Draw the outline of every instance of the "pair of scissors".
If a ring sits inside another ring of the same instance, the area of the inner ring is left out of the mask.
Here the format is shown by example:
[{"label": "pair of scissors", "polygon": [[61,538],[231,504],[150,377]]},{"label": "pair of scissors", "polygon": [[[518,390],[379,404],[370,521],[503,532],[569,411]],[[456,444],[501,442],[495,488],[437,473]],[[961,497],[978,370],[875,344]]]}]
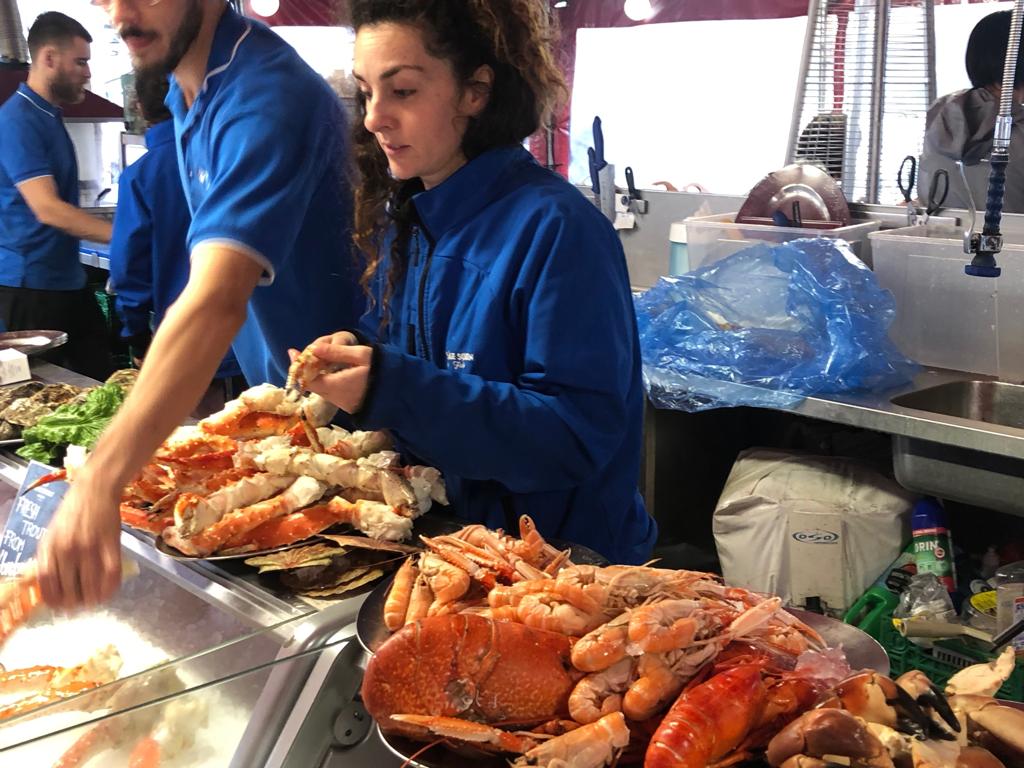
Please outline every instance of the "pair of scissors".
[{"label": "pair of scissors", "polygon": [[592,189],[595,195],[600,194],[599,173],[607,164],[604,154],[604,147],[603,132],[601,124],[601,120],[599,116],[595,116],[593,123],[593,136],[594,146],[588,149],[588,154],[590,174],[592,182]]},{"label": "pair of scissors", "polygon": [[[907,218],[909,227],[915,225],[917,221],[917,210],[913,203],[913,191],[917,178],[917,161],[916,157],[912,155],[908,155],[903,160],[898,171],[897,184],[907,206]],[[904,177],[904,173],[909,164],[909,172],[905,181]]]},{"label": "pair of scissors", "polygon": [[929,192],[925,210],[925,222],[942,209],[949,191],[949,173],[944,169],[938,169],[932,176],[929,186]]}]

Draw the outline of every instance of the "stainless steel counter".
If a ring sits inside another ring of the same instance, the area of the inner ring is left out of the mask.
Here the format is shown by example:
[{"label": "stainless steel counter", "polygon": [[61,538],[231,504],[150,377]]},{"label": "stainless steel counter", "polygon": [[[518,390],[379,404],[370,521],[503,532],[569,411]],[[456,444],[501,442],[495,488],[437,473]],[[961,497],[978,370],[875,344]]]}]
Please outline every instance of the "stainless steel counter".
[{"label": "stainless steel counter", "polygon": [[939,370],[926,370],[917,376],[912,386],[883,393],[818,396],[808,397],[794,408],[780,409],[823,420],[905,437],[1012,458],[1024,459],[1024,430],[917,410],[892,404],[891,399],[910,391],[918,390],[954,381],[971,380],[986,380],[992,378],[970,373]]}]

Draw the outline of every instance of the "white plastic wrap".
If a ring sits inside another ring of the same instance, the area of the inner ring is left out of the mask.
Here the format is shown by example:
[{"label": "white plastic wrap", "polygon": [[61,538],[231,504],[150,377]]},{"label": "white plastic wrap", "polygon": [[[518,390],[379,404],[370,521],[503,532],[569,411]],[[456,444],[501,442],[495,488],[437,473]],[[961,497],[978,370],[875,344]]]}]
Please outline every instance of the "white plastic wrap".
[{"label": "white plastic wrap", "polygon": [[740,453],[728,478],[713,517],[713,531],[725,581],[753,590],[779,594],[787,603],[806,606],[808,597],[818,597],[831,613],[844,612],[901,551],[908,538],[913,496],[892,480],[867,467],[845,458],[811,456],[764,449],[751,449]]}]

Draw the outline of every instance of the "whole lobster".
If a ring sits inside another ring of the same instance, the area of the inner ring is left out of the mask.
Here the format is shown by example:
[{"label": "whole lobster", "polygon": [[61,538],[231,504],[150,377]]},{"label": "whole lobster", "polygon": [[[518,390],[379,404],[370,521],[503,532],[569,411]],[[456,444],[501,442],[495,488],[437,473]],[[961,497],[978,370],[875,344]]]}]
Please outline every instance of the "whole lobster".
[{"label": "whole lobster", "polygon": [[821,692],[821,686],[812,680],[794,675],[766,679],[765,663],[738,664],[683,692],[669,710],[649,743],[644,762],[645,768],[710,768],[716,765],[730,765],[744,757],[750,748],[764,745],[779,728],[812,706]]},{"label": "whole lobster", "polygon": [[459,614],[428,617],[405,626],[379,648],[367,666],[362,685],[362,697],[368,712],[384,730],[422,739],[428,735],[421,727],[394,719],[391,715],[426,715],[459,718],[493,724],[529,726],[568,716],[567,701],[575,681],[570,659],[570,641],[566,636],[507,622],[499,622],[474,615]]}]

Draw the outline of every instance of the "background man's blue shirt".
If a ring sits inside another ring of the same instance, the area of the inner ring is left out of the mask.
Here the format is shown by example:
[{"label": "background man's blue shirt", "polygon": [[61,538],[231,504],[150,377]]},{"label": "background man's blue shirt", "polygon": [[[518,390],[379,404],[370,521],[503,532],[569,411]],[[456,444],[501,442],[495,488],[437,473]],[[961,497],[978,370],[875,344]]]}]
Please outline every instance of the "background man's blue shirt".
[{"label": "background man's blue shirt", "polygon": [[345,116],[340,101],[323,79],[305,64],[294,50],[266,27],[226,8],[216,30],[203,87],[189,109],[174,78],[166,102],[174,116],[179,166],[192,217],[187,243],[190,253],[201,243],[223,243],[250,255],[264,267],[264,277],[250,299],[248,317],[232,346],[248,382],[283,384],[288,369],[287,348],[301,348],[318,336],[355,325],[365,305],[350,242],[351,199],[346,180]]},{"label": "background man's blue shirt", "polygon": [[86,282],[85,272],[79,261],[79,240],[57,229],[40,223],[18,190],[17,184],[47,175],[53,177],[61,200],[77,206],[79,201],[78,170],[73,144],[62,121],[62,111],[22,83],[17,90],[0,108],[0,285],[46,290],[74,290],[82,288]]},{"label": "background man's blue shirt", "polygon": [[[110,246],[110,277],[116,296],[115,305],[122,323],[122,336],[127,339],[150,333],[160,324],[169,307],[185,287],[189,274],[189,262],[186,239],[191,221],[178,170],[172,121],[168,120],[152,126],[146,133],[147,152],[123,171],[119,180],[118,203]],[[241,369],[230,351],[216,373],[218,378],[237,375]]]}]

